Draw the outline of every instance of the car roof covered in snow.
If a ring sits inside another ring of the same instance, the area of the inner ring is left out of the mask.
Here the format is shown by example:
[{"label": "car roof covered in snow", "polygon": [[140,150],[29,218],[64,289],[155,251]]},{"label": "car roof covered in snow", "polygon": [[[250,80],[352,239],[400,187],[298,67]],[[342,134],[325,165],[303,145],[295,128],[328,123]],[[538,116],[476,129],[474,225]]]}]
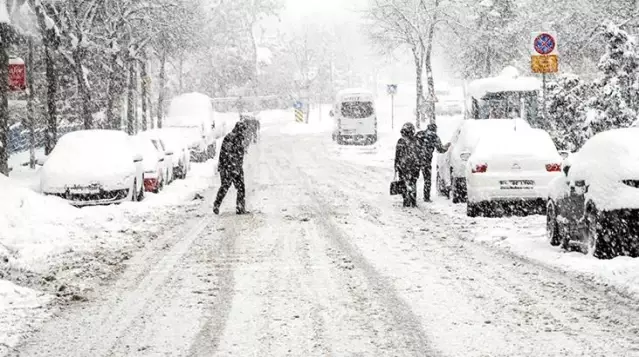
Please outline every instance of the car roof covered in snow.
[{"label": "car roof covered in snow", "polygon": [[490,93],[511,92],[523,92],[538,91],[542,89],[542,84],[540,80],[534,77],[530,77],[520,76],[516,69],[508,67],[498,76],[476,80],[469,84],[466,91],[469,96],[479,99]]},{"label": "car roof covered in snow", "polygon": [[545,130],[528,128],[524,130],[515,130],[505,135],[504,132],[483,132],[480,139],[473,156],[477,158],[490,158],[498,156],[531,156],[555,159],[559,162],[560,157],[555,145],[550,136]]},{"label": "car roof covered in snow", "polygon": [[355,96],[359,96],[372,101],[374,98],[372,91],[366,89],[360,88],[353,88],[349,89],[346,89],[338,92],[336,97],[338,102],[347,99],[348,97]]},{"label": "car roof covered in snow", "polygon": [[461,133],[462,137],[460,139],[463,143],[473,147],[477,144],[484,133],[499,132],[503,132],[509,130],[515,131],[516,130],[526,130],[531,128],[529,124],[525,120],[519,119],[487,119],[481,120],[470,119],[466,120],[463,120],[460,125]]}]

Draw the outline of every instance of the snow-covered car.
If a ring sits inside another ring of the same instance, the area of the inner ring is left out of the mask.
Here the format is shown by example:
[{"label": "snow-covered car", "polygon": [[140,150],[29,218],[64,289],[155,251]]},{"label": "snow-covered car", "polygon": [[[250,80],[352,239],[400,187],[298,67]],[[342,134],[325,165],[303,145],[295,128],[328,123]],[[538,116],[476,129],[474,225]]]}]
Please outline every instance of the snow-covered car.
[{"label": "snow-covered car", "polygon": [[173,160],[174,152],[168,149],[163,139],[159,136],[157,132],[153,131],[145,131],[137,134],[139,137],[147,139],[151,141],[156,148],[160,151],[160,155],[164,157],[163,165],[164,171],[164,181],[165,185],[167,185],[174,181],[173,170]]},{"label": "snow-covered car", "polygon": [[190,169],[191,164],[190,161],[190,151],[188,143],[184,139],[183,134],[180,129],[170,128],[163,128],[161,129],[157,129],[152,132],[162,139],[166,147],[166,149],[173,153],[172,168],[173,166],[173,177],[176,179],[185,179]]},{"label": "snow-covered car", "polygon": [[139,136],[135,136],[135,144],[137,145],[138,151],[142,153],[143,158],[144,180],[144,187],[146,192],[159,193],[164,187],[166,180],[165,156],[163,152],[158,149],[150,139]]},{"label": "snow-covered car", "polygon": [[530,129],[530,125],[526,121],[519,119],[496,119],[472,120],[463,120],[453,135],[451,141],[451,146],[447,152],[438,156],[437,161],[437,166],[436,185],[438,193],[443,196],[450,197],[454,203],[466,202],[466,165],[467,161],[473,153],[477,144],[482,136],[487,133],[494,135],[501,133],[508,136],[518,130],[523,130]]},{"label": "snow-covered car", "polygon": [[607,131],[596,135],[587,141],[578,153],[572,155],[564,162],[563,169],[564,175],[552,182],[547,208],[547,232],[551,245],[561,245],[565,250],[575,247],[584,252],[590,250],[596,258],[605,259],[621,255],[639,257],[639,164],[639,128],[626,128]]},{"label": "snow-covered car", "polygon": [[120,203],[126,201],[141,201],[144,197],[144,184],[143,161],[142,153],[138,152],[133,142],[133,138],[122,131],[104,130],[81,130],[64,135],[59,141],[41,168],[41,190],[43,194],[61,197],[76,206],[101,205]]},{"label": "snow-covered car", "polygon": [[561,168],[562,158],[550,136],[546,131],[537,129],[515,131],[506,135],[485,134],[480,140],[474,152],[468,160],[466,168],[468,202],[467,209],[467,215],[471,217],[481,216],[492,211],[492,203],[522,203],[537,208],[545,208],[549,190],[549,184],[556,178],[561,176]]}]

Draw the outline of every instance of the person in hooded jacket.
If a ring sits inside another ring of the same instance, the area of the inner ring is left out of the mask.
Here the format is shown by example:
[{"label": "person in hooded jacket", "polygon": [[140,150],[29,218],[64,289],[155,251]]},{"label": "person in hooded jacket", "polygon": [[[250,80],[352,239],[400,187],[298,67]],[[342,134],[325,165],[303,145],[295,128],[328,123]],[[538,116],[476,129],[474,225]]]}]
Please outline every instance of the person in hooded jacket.
[{"label": "person in hooded jacket", "polygon": [[245,189],[243,165],[245,150],[244,144],[247,127],[245,122],[239,121],[234,128],[223,140],[219,157],[218,170],[220,174],[221,182],[221,186],[218,191],[213,210],[215,214],[219,214],[219,209],[231,185],[234,185],[237,191],[236,210],[236,214],[247,214],[245,207]]},{"label": "person in hooded jacket", "polygon": [[417,132],[415,136],[416,140],[417,152],[419,163],[417,178],[421,172],[424,178],[424,202],[430,202],[431,182],[431,174],[433,154],[436,149],[440,153],[447,152],[451,144],[442,145],[442,143],[437,133],[437,125],[433,123],[428,125],[426,130]]},{"label": "person in hooded jacket", "polygon": [[396,146],[395,163],[395,171],[398,175],[400,180],[404,183],[405,189],[403,192],[403,207],[417,207],[417,195],[416,197],[417,182],[419,175],[419,161],[417,155],[415,136],[415,126],[411,123],[407,123],[402,126],[401,133],[402,137],[398,141]]}]

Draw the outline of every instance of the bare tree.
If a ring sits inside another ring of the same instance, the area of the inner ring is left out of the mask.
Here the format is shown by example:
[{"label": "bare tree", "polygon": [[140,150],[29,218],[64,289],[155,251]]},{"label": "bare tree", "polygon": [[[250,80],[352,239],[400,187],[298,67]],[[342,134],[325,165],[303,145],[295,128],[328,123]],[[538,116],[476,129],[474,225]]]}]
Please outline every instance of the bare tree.
[{"label": "bare tree", "polygon": [[[416,112],[417,116],[416,120],[418,128],[427,115],[431,122],[435,122],[434,97],[434,81],[431,61],[433,48],[433,42],[440,9],[440,0],[372,0],[371,7],[369,12],[370,24],[369,29],[372,40],[386,53],[391,53],[398,49],[405,47],[409,48],[413,56],[416,74]],[[423,83],[424,69],[426,73],[429,96],[427,100],[424,94],[424,88]]]}]

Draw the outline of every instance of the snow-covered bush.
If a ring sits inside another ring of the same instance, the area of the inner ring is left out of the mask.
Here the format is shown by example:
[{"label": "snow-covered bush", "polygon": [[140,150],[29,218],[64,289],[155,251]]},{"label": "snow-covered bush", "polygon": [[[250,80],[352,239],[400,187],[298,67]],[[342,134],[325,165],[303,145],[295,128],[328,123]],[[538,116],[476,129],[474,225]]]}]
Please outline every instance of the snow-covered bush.
[{"label": "snow-covered bush", "polygon": [[601,132],[613,128],[630,127],[637,119],[639,110],[639,55],[636,50],[635,39],[625,31],[613,24],[608,24],[603,31],[603,36],[607,43],[606,52],[602,57],[598,66],[604,76],[593,84],[594,96],[589,99],[586,105],[590,108],[584,124],[589,137]]},{"label": "snow-covered bush", "polygon": [[575,151],[585,142],[586,136],[586,132],[583,124],[586,119],[586,113],[587,109],[584,104],[589,92],[589,84],[576,75],[566,74],[559,77],[556,81],[549,83],[548,87],[547,116],[546,120],[542,123],[541,127],[550,132],[558,148],[562,150],[568,150]]}]

